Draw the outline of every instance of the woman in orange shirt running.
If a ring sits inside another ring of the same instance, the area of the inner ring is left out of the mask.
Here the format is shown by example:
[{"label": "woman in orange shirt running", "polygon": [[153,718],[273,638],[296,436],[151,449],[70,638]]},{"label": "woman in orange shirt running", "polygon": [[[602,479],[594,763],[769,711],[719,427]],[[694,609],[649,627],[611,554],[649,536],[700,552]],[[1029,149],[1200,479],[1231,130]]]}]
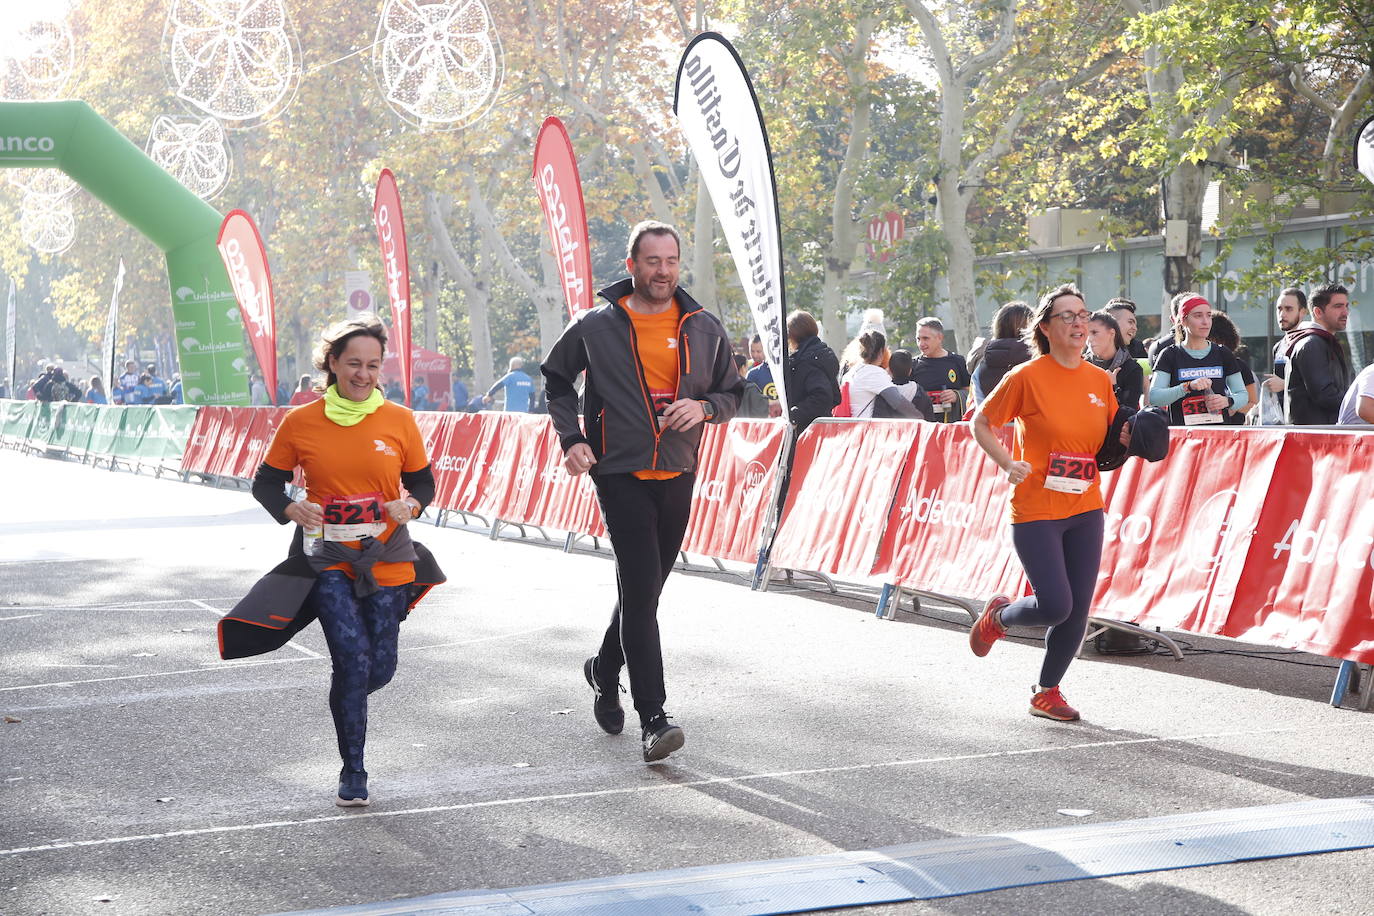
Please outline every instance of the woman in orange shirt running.
[{"label": "woman in orange shirt running", "polygon": [[[333,664],[329,701],[342,762],[336,805],[365,807],[369,802],[364,756],[369,695],[389,682],[396,670],[399,623],[415,599],[415,562],[422,557],[406,526],[434,495],[434,481],[420,432],[409,409],[384,399],[378,386],[387,334],[379,321],[371,316],[337,323],[325,332],[316,353],[316,368],[328,373],[324,398],[293,409],[285,416],[255,477],[252,494],[280,523],[295,522],[299,527],[291,554],[304,557],[316,577],[305,605],[319,617]],[[304,473],[308,498],[292,503],[283,491],[297,465]]]},{"label": "woman in orange shirt running", "polygon": [[[1104,517],[1095,459],[1117,410],[1110,375],[1082,358],[1091,315],[1078,288],[1065,284],[1043,295],[1030,326],[1037,357],[1012,369],[972,417],[974,438],[1013,483],[1010,509],[1013,544],[1035,594],[1013,602],[1004,594],[990,598],[970,634],[970,648],[981,658],[1011,626],[1047,627],[1046,652],[1029,711],[1033,715],[1064,721],[1078,720],[1080,714],[1064,700],[1059,685],[1083,639],[1101,560]],[[993,430],[1014,420],[1013,450],[1008,452]]]}]

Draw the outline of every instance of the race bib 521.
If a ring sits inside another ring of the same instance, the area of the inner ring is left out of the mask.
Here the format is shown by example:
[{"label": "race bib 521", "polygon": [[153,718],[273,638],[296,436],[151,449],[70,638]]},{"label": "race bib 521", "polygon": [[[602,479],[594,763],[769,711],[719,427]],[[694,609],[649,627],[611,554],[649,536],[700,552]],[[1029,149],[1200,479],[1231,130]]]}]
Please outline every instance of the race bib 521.
[{"label": "race bib 521", "polygon": [[368,537],[375,537],[383,533],[387,527],[383,508],[384,498],[382,493],[370,493],[331,497],[323,506],[323,538],[329,541],[350,541]]}]

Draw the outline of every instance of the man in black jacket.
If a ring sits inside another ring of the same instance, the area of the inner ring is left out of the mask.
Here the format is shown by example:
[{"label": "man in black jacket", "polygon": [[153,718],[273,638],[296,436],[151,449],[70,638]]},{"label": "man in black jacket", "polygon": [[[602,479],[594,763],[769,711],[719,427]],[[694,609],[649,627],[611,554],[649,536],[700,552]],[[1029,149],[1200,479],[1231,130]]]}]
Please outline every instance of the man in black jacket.
[{"label": "man in black jacket", "polygon": [[787,331],[791,352],[788,359],[790,373],[789,412],[797,438],[818,417],[831,416],[834,407],[840,403],[841,397],[838,379],[839,370],[838,359],[834,351],[819,338],[819,327],[813,316],[806,311],[796,310],[787,316]]},{"label": "man in black jacket", "polygon": [[[643,757],[647,763],[662,759],[686,742],[682,729],[669,723],[664,711],[666,693],[657,618],[660,593],[680,549],[688,520],[703,422],[725,423],[736,413],[744,386],[733,361],[729,339],[721,323],[679,287],[680,240],[676,231],[666,224],[645,220],[631,230],[626,265],[632,276],[599,292],[606,303],[574,318],[548,353],[541,368],[546,381],[549,411],[565,454],[564,465],[570,474],[591,473],[616,561],[618,600],[598,654],[584,662],[584,675],[594,692],[593,715],[603,731],[617,735],[624,727],[624,713],[618,697],[620,668],[627,666],[632,700],[640,719]],[[576,377],[586,372],[582,412],[586,432],[579,423]]]},{"label": "man in black jacket", "polygon": [[1283,353],[1287,361],[1285,376],[1285,422],[1290,425],[1333,425],[1337,423],[1342,398],[1351,381],[1350,365],[1336,335],[1346,329],[1349,313],[1349,291],[1337,282],[1319,287],[1310,298],[1312,320],[1301,323],[1286,333]]}]

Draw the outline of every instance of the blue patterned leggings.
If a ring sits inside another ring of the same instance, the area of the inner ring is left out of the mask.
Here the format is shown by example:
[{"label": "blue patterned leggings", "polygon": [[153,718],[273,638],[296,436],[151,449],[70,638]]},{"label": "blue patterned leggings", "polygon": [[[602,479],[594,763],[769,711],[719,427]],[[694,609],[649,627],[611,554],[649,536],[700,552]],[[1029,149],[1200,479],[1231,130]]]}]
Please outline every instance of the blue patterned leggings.
[{"label": "blue patterned leggings", "polygon": [[364,749],[366,737],[368,695],[386,685],[393,677],[397,664],[399,624],[407,603],[408,585],[385,587],[363,599],[354,594],[352,579],[339,569],[320,572],[312,595],[333,663],[329,703],[336,730],[339,752],[345,769],[354,772],[364,772]]}]

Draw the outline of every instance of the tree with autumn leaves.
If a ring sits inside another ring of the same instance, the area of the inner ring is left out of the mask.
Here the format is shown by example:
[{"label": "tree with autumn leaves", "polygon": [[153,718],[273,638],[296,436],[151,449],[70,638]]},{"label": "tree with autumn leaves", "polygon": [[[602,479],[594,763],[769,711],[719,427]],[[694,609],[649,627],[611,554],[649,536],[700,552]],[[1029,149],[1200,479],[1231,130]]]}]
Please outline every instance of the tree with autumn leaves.
[{"label": "tree with autumn leaves", "polygon": [[[868,305],[883,307],[899,334],[947,301],[962,344],[977,333],[973,292],[1000,279],[976,274],[977,256],[1023,247],[1027,212],[1050,205],[1106,208],[1113,238],[1161,231],[1160,206],[1195,220],[1197,189],[1217,175],[1238,193],[1262,175],[1270,196],[1240,212],[1277,226],[1284,215],[1273,202],[1302,189],[1349,194],[1354,209],[1374,209],[1342,156],[1373,91],[1370,12],[1355,0],[1260,5],[1252,0],[1093,0],[906,3],[658,0],[616,5],[578,0],[492,0],[489,5],[504,50],[505,80],[496,102],[481,120],[457,131],[417,130],[387,107],[370,64],[380,5],[323,0],[306,10],[290,2],[304,58],[298,89],[286,111],[260,126],[228,132],[234,173],[213,205],[250,211],[263,231],[274,276],[280,344],[287,372],[300,367],[319,328],[342,313],[344,272],[369,269],[383,313],[385,297],[370,208],[372,185],[383,166],[397,173],[407,217],[417,341],[449,353],[485,387],[508,355],[536,358],[561,328],[565,312],[530,173],[534,134],[547,114],[564,119],[578,153],[589,214],[595,279],[609,283],[623,271],[625,229],[646,215],[669,220],[685,232],[684,282],[720,312],[735,335],[752,333],[742,290],[670,108],[679,50],[701,28],[718,28],[737,44],[755,84],[775,155],[790,307],[814,311],[834,344],[843,340],[846,316]],[[153,246],[90,198],[79,197],[77,243],[59,256],[37,257],[18,239],[18,194],[0,193],[0,267],[25,287],[21,301],[51,309],[51,319],[91,346],[101,334],[115,260],[125,258],[124,322],[140,338],[166,330],[169,313],[163,259]],[[140,146],[157,114],[188,113],[169,91],[161,58],[163,0],[82,1],[71,15],[79,59],[69,95],[83,99]],[[907,215],[907,239],[890,261],[868,260],[862,248],[867,221],[893,208]],[[1191,251],[1179,282],[1208,269]],[[1272,271],[1242,282],[1270,283],[1285,253],[1271,252]],[[1358,237],[1341,256],[1359,255]]]}]

